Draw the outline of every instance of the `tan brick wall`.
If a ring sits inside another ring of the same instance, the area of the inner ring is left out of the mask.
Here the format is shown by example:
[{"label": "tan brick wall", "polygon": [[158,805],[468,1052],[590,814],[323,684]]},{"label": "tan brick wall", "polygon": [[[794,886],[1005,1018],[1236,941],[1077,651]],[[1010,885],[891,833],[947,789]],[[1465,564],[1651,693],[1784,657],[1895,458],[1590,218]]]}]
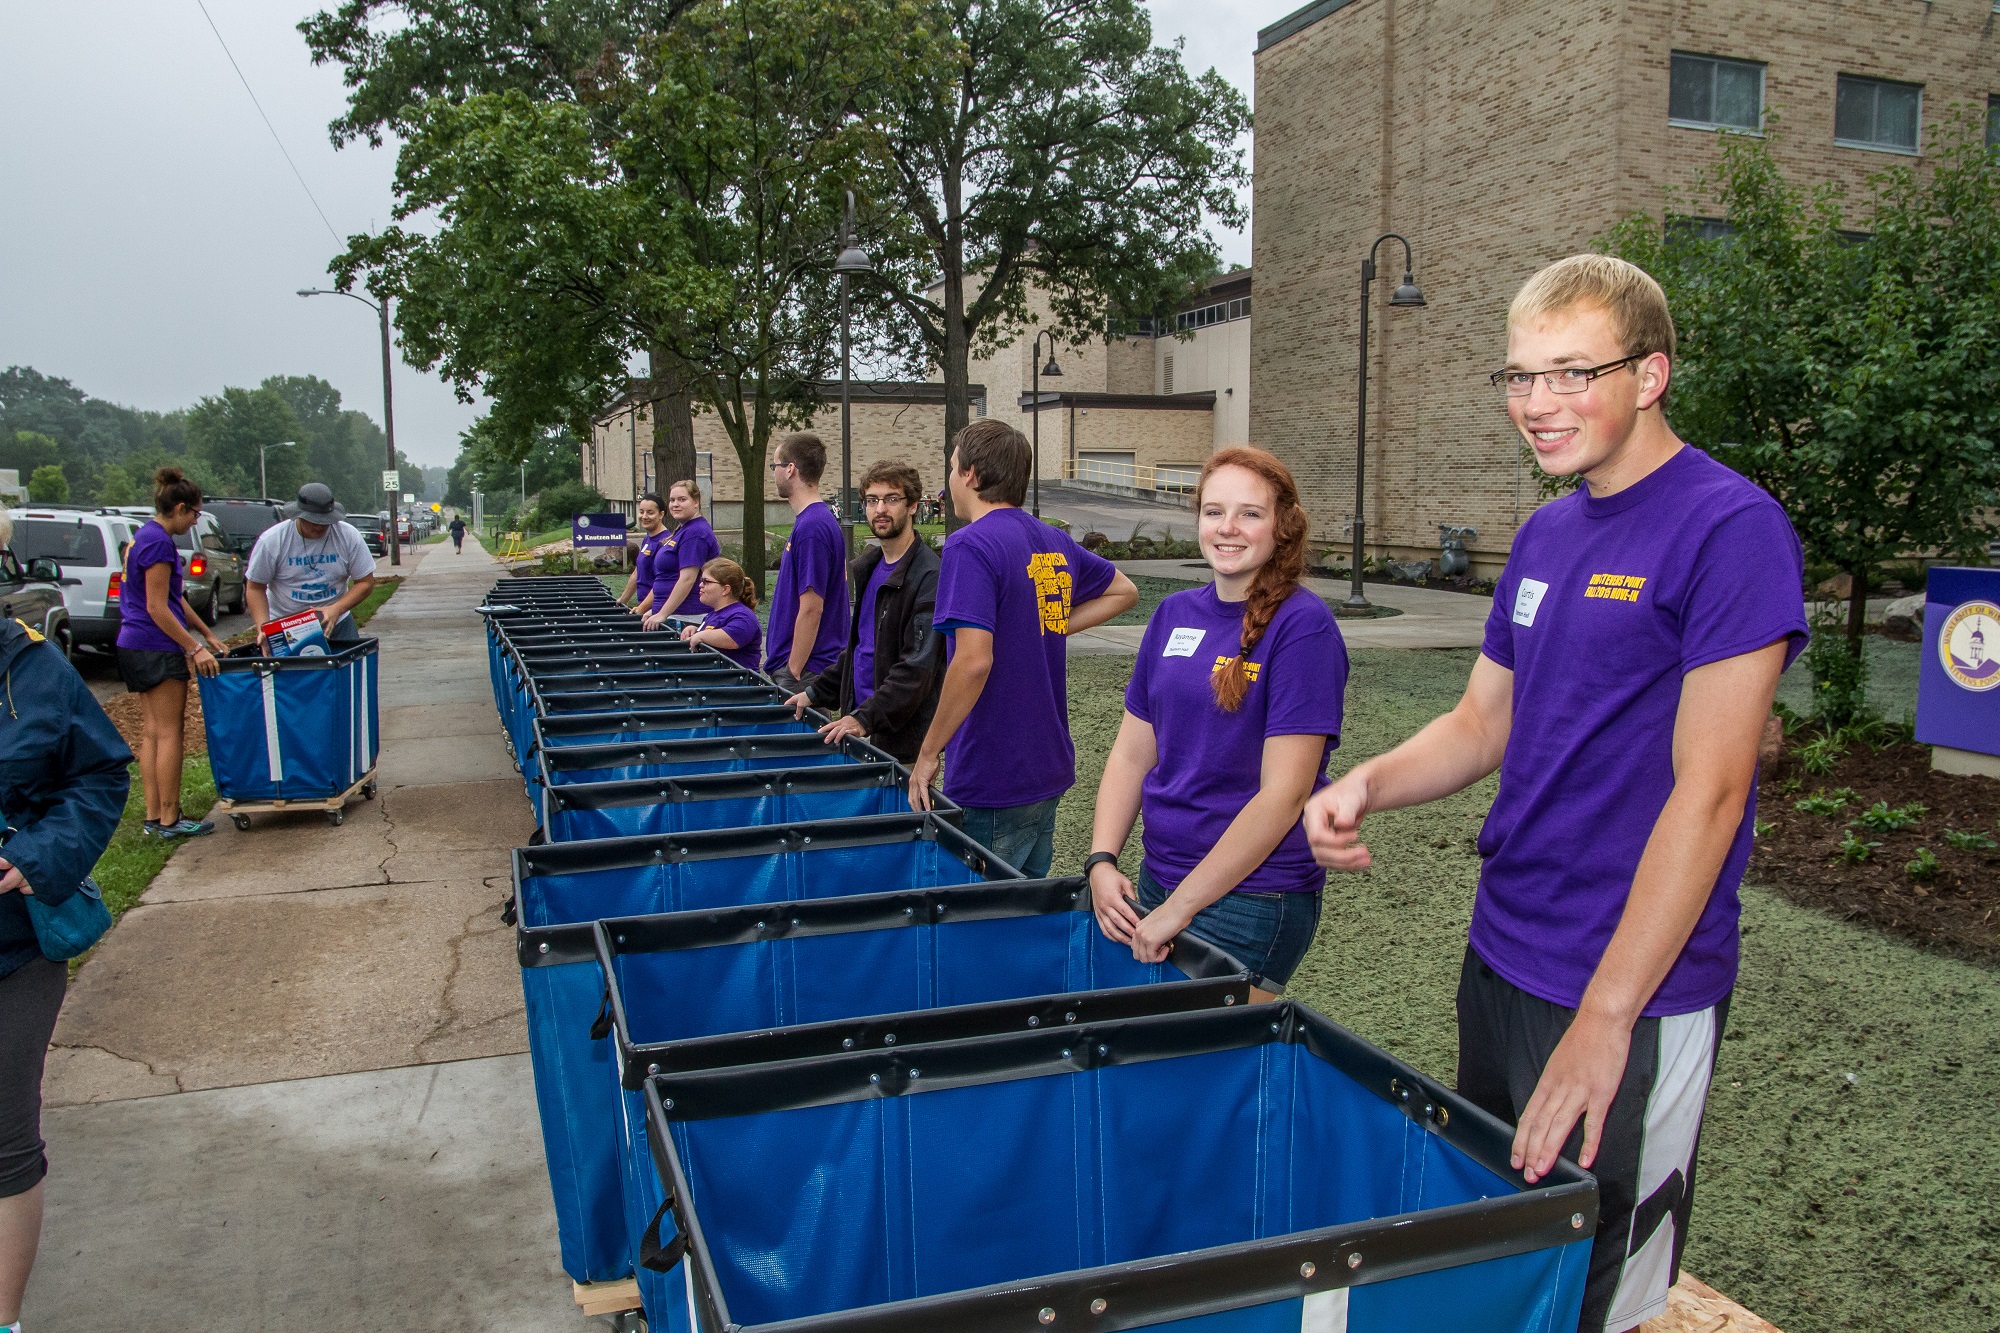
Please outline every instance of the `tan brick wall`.
[{"label": "tan brick wall", "polygon": [[1391,229],[1411,237],[1427,309],[1390,311],[1385,300],[1400,274],[1401,248],[1384,245],[1371,320],[1367,501],[1371,540],[1402,554],[1434,552],[1439,522],[1475,523],[1481,566],[1495,568],[1535,503],[1534,476],[1519,463],[1518,437],[1482,376],[1504,359],[1504,308],[1519,284],[1540,265],[1583,249],[1625,212],[1661,212],[1668,187],[1686,188],[1716,156],[1716,134],[1669,126],[1666,111],[1672,50],[1767,62],[1766,105],[1783,119],[1778,156],[1795,180],[1836,180],[1858,192],[1866,175],[1909,158],[1832,145],[1835,75],[1844,72],[1924,83],[1924,142],[1929,143],[1950,101],[1979,105],[2000,88],[2000,41],[1990,0],[1630,0],[1620,7],[1569,0],[1530,6],[1497,0],[1357,0],[1258,54],[1250,436],[1293,464],[1321,534],[1338,534],[1353,507],[1359,264],[1375,236]]}]

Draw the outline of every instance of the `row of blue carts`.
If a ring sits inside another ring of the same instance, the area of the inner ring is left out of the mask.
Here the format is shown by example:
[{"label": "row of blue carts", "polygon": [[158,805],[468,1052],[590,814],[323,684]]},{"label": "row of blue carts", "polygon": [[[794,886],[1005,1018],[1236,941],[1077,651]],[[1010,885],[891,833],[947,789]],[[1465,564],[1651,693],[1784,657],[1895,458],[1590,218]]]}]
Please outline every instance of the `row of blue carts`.
[{"label": "row of blue carts", "polygon": [[912,811],[901,766],[861,741],[826,746],[766,678],[637,624],[594,578],[503,579],[485,603],[495,699],[536,816],[533,844],[512,853],[512,902],[537,1098],[565,1270],[581,1284],[635,1276],[647,1325],[677,1333],[1158,1328],[1221,1333],[1441,1330],[1546,1333],[1575,1327],[1598,1202],[1594,1180],[1567,1163],[1532,1187],[1508,1167],[1509,1131],[1432,1080],[1296,1002],[1250,1003],[1253,977],[1212,945],[1183,935],[1166,965],[1143,966],[1097,931],[1081,878],[1027,879],[962,834],[956,810]]}]

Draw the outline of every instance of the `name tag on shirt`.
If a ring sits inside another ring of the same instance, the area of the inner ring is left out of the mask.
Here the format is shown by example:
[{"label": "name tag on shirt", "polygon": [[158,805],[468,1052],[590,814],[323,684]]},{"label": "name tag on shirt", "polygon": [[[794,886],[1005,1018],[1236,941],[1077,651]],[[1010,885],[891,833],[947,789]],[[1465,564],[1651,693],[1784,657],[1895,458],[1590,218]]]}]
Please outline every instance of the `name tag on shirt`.
[{"label": "name tag on shirt", "polygon": [[1518,585],[1512,615],[1513,623],[1531,627],[1534,623],[1539,606],[1549,587],[1542,581],[1523,578]]},{"label": "name tag on shirt", "polygon": [[1205,636],[1205,630],[1201,628],[1176,628],[1171,633],[1163,652],[1163,657],[1192,657]]}]

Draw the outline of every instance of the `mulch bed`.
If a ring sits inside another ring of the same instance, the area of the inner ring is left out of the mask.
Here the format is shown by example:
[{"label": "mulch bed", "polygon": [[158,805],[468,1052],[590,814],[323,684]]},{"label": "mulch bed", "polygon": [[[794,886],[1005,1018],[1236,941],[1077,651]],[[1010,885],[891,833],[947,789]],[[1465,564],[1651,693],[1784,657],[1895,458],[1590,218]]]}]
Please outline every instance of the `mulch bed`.
[{"label": "mulch bed", "polygon": [[[139,755],[143,728],[142,697],[129,693],[118,693],[104,703],[104,709],[135,756]],[[183,734],[183,757],[206,754],[206,734],[198,688],[190,682],[184,711]]]},{"label": "mulch bed", "polygon": [[[1875,749],[1856,743],[1824,776],[1804,772],[1797,753],[1807,734],[1797,734],[1777,761],[1766,765],[1760,785],[1758,817],[1770,826],[1757,840],[1748,877],[1802,903],[1842,919],[1871,925],[1939,953],[2000,965],[2000,851],[1953,848],[1945,839],[1946,830],[1982,833],[2000,842],[2000,779],[1937,773],[1931,769],[1929,747],[1905,741]],[[1868,828],[1859,817],[1879,800],[1894,808],[1920,802],[1926,812],[1908,829],[1891,832]],[[1841,810],[1827,814],[1801,812],[1798,801],[1843,788],[1853,791]],[[1881,844],[1859,863],[1843,860],[1839,848],[1850,827],[1860,839]],[[1906,868],[1926,847],[1937,860],[1936,873],[1926,881],[1912,876]]]}]

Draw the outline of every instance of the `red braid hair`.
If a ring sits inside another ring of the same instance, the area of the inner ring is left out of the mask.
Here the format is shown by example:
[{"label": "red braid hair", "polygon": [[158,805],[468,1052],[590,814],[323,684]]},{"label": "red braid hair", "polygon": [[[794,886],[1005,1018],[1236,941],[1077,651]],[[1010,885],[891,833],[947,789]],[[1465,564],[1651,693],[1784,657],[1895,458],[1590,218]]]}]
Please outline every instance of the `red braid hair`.
[{"label": "red braid hair", "polygon": [[1240,467],[1262,478],[1272,489],[1276,546],[1272,556],[1254,575],[1246,603],[1239,652],[1215,670],[1210,683],[1217,701],[1224,712],[1238,711],[1248,689],[1247,659],[1267,631],[1279,608],[1298,587],[1304,572],[1310,519],[1300,503],[1295,481],[1286,465],[1268,451],[1244,445],[1221,449],[1207,460],[1196,487],[1196,509],[1199,514],[1202,494],[1211,477],[1222,467]]}]

